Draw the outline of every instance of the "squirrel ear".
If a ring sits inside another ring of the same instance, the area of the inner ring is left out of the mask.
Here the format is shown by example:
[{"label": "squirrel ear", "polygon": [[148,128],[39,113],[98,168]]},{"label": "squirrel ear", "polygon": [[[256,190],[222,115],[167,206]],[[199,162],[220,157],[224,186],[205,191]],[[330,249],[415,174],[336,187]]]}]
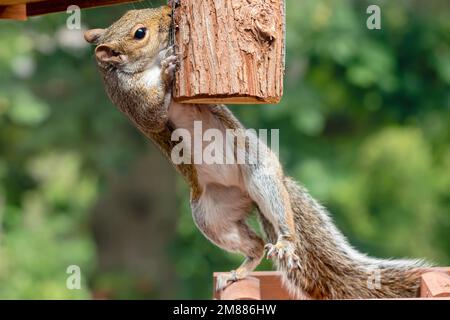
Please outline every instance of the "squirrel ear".
[{"label": "squirrel ear", "polygon": [[93,44],[98,44],[98,41],[100,37],[105,31],[105,29],[91,29],[86,31],[85,30],[84,36],[85,40],[90,43]]},{"label": "squirrel ear", "polygon": [[95,50],[95,54],[98,61],[102,62],[113,63],[119,63],[124,62],[125,57],[119,52],[115,50],[110,46],[105,44],[100,44],[102,45],[97,46]]}]

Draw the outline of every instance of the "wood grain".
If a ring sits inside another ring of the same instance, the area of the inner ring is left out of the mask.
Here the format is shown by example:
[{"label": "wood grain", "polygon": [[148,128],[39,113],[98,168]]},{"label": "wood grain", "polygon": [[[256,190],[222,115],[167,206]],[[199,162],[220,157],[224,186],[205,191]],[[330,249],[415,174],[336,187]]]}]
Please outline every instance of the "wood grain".
[{"label": "wood grain", "polygon": [[28,16],[33,16],[40,15],[48,13],[66,11],[70,5],[76,5],[82,8],[88,8],[106,6],[125,3],[134,2],[139,0],[98,0],[94,1],[90,0],[60,0],[56,1],[52,0],[48,0],[44,1],[35,2],[27,4],[27,12]]},{"label": "wood grain", "polygon": [[176,37],[177,51],[180,55],[180,67],[177,72],[174,90],[174,99],[180,102],[195,103],[277,103],[281,98],[283,91],[283,85],[285,50],[285,17],[284,0],[182,0],[176,11],[175,20],[177,27]]},{"label": "wood grain", "polygon": [[143,1],[141,0],[43,0],[0,0],[0,19],[12,19],[25,20],[27,16],[33,16],[66,11],[70,5],[76,5],[82,8],[88,8],[106,6],[110,5]]},{"label": "wood grain", "polygon": [[25,4],[16,4],[12,5],[0,6],[0,19],[8,19],[21,20],[25,20],[27,19],[26,6]]},{"label": "wood grain", "polygon": [[228,286],[220,292],[220,300],[261,300],[260,280],[254,277],[249,277],[233,283]]},{"label": "wood grain", "polygon": [[8,5],[23,4],[34,2],[43,1],[41,0],[0,0],[0,5],[4,5],[4,6]]},{"label": "wood grain", "polygon": [[421,297],[432,298],[440,297],[441,298],[446,297],[450,297],[450,276],[443,272],[437,272],[428,272],[423,274],[421,281]]},{"label": "wood grain", "polygon": [[[281,279],[281,275],[279,272],[271,271],[258,271],[250,274],[250,276],[259,280],[260,296],[260,300],[288,300],[292,299],[286,289],[282,286]],[[215,290],[213,295],[214,299],[222,299],[222,293]],[[215,288],[217,278],[221,273],[216,271],[213,275],[213,284]],[[247,294],[241,292],[239,295],[243,296]],[[234,284],[239,284],[239,281],[236,283]]]}]

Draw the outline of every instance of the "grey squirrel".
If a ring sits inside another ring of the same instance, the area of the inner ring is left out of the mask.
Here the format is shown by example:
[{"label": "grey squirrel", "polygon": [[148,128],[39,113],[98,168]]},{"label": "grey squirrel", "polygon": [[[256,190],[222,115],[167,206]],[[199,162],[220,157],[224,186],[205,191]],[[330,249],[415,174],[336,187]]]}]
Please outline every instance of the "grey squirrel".
[{"label": "grey squirrel", "polygon": [[[188,182],[191,192],[190,200],[193,218],[196,225],[211,242],[228,251],[242,253],[246,258],[239,268],[223,275],[217,283],[217,289],[223,289],[229,283],[246,277],[261,262],[266,248],[268,256],[273,258],[282,274],[284,283],[294,297],[325,299],[413,297],[418,293],[420,274],[427,270],[428,265],[419,260],[382,260],[369,257],[356,251],[334,225],[326,210],[311,197],[306,190],[284,174],[277,156],[256,137],[250,138],[248,143],[264,150],[264,157],[253,164],[196,164],[188,163],[174,164],[170,156],[175,144],[171,139],[173,131],[181,127],[193,133],[194,121],[202,121],[203,129],[213,128],[224,132],[228,129],[245,129],[225,105],[191,105],[179,104],[172,100],[171,89],[177,61],[173,48],[169,46],[169,36],[172,20],[170,7],[129,11],[107,29],[93,29],[85,32],[85,40],[96,45],[95,56],[109,98],[132,122],[139,130],[156,144]],[[262,240],[249,226],[246,220],[254,208],[257,212],[268,243]],[[380,282],[376,285],[371,285],[374,275]]]}]

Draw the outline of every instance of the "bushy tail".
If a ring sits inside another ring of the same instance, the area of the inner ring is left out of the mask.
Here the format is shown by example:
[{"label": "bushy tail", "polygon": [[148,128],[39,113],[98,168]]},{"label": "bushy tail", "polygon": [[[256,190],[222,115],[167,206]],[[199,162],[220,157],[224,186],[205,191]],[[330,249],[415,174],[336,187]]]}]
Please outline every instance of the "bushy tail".
[{"label": "bushy tail", "polygon": [[[318,204],[305,190],[287,177],[284,181],[291,198],[291,204],[294,214],[297,236],[297,254],[300,259],[300,266],[293,269],[288,267],[284,261],[278,261],[278,269],[282,272],[284,284],[294,297],[301,298],[329,299],[388,298],[404,298],[417,296],[420,283],[420,275],[431,266],[420,260],[385,260],[372,258],[360,253],[352,247],[335,226],[325,209]],[[270,241],[275,244],[277,238],[272,226],[261,216],[263,227]]]}]

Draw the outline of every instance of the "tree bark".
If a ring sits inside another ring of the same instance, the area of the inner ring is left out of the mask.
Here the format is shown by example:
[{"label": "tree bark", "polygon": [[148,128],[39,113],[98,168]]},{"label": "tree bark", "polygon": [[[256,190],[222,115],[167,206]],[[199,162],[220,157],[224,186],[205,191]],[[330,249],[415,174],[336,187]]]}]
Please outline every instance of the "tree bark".
[{"label": "tree bark", "polygon": [[276,103],[280,101],[283,91],[283,84],[285,52],[285,7],[284,0],[181,0],[175,14],[176,36],[177,51],[180,56],[180,66],[176,74],[174,89],[174,97],[176,101],[187,103],[247,103],[251,104],[260,103]]}]

